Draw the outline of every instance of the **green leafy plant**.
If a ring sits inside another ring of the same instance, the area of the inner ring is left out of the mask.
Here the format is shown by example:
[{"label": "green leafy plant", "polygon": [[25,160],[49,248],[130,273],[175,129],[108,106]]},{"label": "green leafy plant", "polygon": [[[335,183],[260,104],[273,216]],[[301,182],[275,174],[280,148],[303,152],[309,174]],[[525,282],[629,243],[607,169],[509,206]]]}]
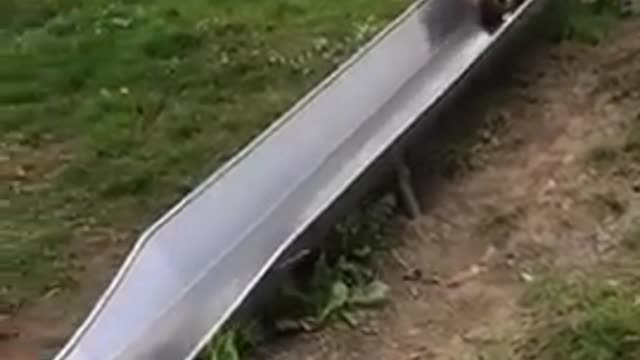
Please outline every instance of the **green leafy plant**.
[{"label": "green leafy plant", "polygon": [[240,351],[237,344],[237,336],[235,331],[229,331],[218,338],[209,346],[208,353],[204,360],[240,360]]},{"label": "green leafy plant", "polygon": [[256,323],[250,323],[241,327],[237,327],[225,330],[215,337],[200,354],[198,360],[240,360],[253,348],[258,341],[257,340],[259,329]]},{"label": "green leafy plant", "polygon": [[335,321],[346,323],[351,326],[357,326],[357,311],[362,308],[382,304],[388,295],[389,287],[377,279],[372,269],[377,254],[386,248],[392,219],[395,212],[395,204],[389,196],[366,198],[362,206],[338,223],[328,237],[334,245],[321,254],[315,261],[309,274],[305,275],[303,283],[289,284],[282,287],[277,303],[281,308],[274,311],[277,330],[286,332],[295,331],[313,331]]},{"label": "green leafy plant", "polygon": [[287,304],[287,308],[293,307],[299,309],[298,313],[284,312],[281,318],[276,321],[277,330],[285,332],[298,331],[314,331],[332,322],[339,321],[355,327],[358,323],[356,311],[365,307],[377,306],[383,304],[388,297],[389,287],[384,283],[376,279],[369,268],[359,263],[348,260],[344,257],[340,257],[336,263],[332,264],[327,263],[326,258],[321,256],[316,265],[316,269],[313,274],[308,289],[298,290],[290,289],[280,297]]},{"label": "green leafy plant", "polygon": [[564,0],[568,16],[567,21],[564,27],[564,37],[590,43],[596,43],[600,42],[614,24],[624,16],[624,10],[622,6],[622,2],[617,0]]}]

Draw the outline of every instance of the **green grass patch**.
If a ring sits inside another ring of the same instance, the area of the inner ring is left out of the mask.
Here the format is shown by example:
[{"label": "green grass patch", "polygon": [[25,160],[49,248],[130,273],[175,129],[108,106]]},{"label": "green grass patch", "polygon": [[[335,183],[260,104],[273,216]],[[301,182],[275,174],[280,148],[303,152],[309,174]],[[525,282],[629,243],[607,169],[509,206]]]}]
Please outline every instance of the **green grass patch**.
[{"label": "green grass patch", "polygon": [[617,280],[607,280],[601,276],[593,276],[571,280],[552,277],[541,281],[534,285],[528,299],[539,312],[542,319],[533,335],[521,350],[522,358],[546,360],[628,360],[637,359],[640,354],[640,307],[638,295],[640,284],[638,277],[618,274],[609,274]]},{"label": "green grass patch", "polygon": [[614,25],[627,14],[622,1],[614,0],[564,0],[565,11],[569,15],[564,26],[563,37],[566,38],[595,44],[604,39],[613,25]]},{"label": "green grass patch", "polygon": [[[218,0],[153,1],[5,0],[0,3],[0,145],[0,181],[11,186],[0,187],[1,280],[0,303],[15,303],[40,294],[62,274],[59,270],[70,256],[69,240],[75,238],[81,247],[93,240],[76,235],[92,228],[108,228],[125,234],[148,223],[231,156],[408,5],[408,0],[252,0],[240,1]],[[29,167],[22,167],[21,158],[35,157]],[[41,154],[51,155],[46,164]]]}]

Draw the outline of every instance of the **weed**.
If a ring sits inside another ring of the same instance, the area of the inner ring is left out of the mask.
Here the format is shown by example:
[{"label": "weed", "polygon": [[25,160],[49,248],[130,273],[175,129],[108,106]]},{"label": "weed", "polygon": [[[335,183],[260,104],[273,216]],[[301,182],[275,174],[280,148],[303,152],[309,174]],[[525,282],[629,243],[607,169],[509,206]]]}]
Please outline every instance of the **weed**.
[{"label": "weed", "polygon": [[375,278],[369,268],[358,263],[346,260],[344,257],[340,257],[335,264],[329,264],[324,256],[316,262],[316,268],[310,278],[310,282],[301,289],[290,287],[284,287],[277,301],[283,308],[275,313],[279,318],[276,322],[276,331],[283,332],[312,331],[337,321],[345,323],[351,326],[356,326],[358,322],[355,311],[364,307],[376,306],[385,302],[389,291],[389,287]]},{"label": "weed", "polygon": [[625,12],[621,1],[615,0],[565,0],[566,11],[568,18],[563,31],[564,38],[593,43],[598,43],[606,36],[610,28],[619,20],[624,16]]},{"label": "weed", "polygon": [[252,348],[257,340],[254,337],[256,333],[255,323],[241,328],[227,329],[216,336],[198,356],[198,360],[239,360],[243,359],[245,354]]},{"label": "weed", "polygon": [[388,195],[378,198],[373,196],[364,200],[358,209],[348,215],[341,221],[337,223],[328,237],[334,239],[338,239],[338,248],[334,250],[336,253],[345,254],[350,254],[357,257],[366,258],[373,250],[382,250],[390,245],[389,240],[390,240],[389,233],[393,230],[389,227],[391,225],[397,210],[395,200],[392,196]]},{"label": "weed", "polygon": [[354,311],[364,307],[380,304],[385,301],[389,288],[377,279],[372,269],[377,254],[389,245],[387,241],[395,209],[390,197],[383,197],[376,201],[365,201],[363,206],[338,223],[326,240],[338,245],[329,248],[317,259],[311,272],[305,275],[305,283],[285,284],[278,298],[277,305],[282,307],[271,309],[271,316],[277,320],[276,328],[281,331],[310,331],[336,321],[344,322],[354,327],[357,321]]}]

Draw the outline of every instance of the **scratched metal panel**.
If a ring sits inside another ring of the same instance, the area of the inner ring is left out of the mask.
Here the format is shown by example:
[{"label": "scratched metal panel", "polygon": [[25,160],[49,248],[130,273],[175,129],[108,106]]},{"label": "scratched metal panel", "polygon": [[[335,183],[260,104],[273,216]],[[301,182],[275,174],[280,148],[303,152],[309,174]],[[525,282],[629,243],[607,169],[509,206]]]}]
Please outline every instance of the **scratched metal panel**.
[{"label": "scratched metal panel", "polygon": [[417,2],[382,33],[229,163],[213,175],[142,235],[116,277],[85,322],[56,359],[63,360],[169,360],[193,358],[199,348],[233,313],[279,257],[391,144],[407,132],[421,115],[446,94],[448,89],[524,15],[534,11],[543,0],[530,0],[495,33],[489,34],[478,27],[472,2],[465,0],[432,0]]}]

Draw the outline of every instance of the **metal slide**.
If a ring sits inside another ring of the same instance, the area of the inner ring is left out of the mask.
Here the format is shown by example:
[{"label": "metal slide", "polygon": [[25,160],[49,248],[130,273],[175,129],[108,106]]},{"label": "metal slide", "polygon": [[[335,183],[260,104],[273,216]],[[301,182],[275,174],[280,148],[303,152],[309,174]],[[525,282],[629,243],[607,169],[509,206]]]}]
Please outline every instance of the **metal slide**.
[{"label": "metal slide", "polygon": [[210,177],[143,234],[114,279],[86,320],[58,355],[56,360],[169,360],[192,359],[198,350],[245,301],[252,291],[287,250],[399,139],[412,130],[423,114],[446,97],[454,84],[459,83],[477,62],[496,49],[501,38],[515,34],[519,23],[541,9],[546,0],[528,0],[493,33],[485,32],[477,23],[477,10],[470,0],[429,0],[416,3],[351,59],[232,160]]}]

